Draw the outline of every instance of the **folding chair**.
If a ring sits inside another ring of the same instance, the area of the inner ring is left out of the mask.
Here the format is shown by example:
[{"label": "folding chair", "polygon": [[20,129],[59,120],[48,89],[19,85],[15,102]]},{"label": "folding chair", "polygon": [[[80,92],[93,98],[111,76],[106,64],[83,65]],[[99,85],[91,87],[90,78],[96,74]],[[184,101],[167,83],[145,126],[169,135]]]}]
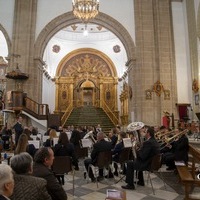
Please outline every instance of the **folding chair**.
[{"label": "folding chair", "polygon": [[97,187],[98,189],[98,183],[97,179],[98,175],[98,170],[100,169],[104,169],[104,168],[108,169],[108,171],[110,170],[112,174],[112,152],[110,151],[104,151],[102,152],[101,152],[98,154],[97,161],[95,165],[90,164],[88,168],[88,175],[89,173],[90,168],[92,171],[92,167],[95,167],[94,174],[94,176],[96,180]]},{"label": "folding chair", "polygon": [[164,184],[165,189],[166,187],[163,176],[162,175],[161,171],[162,161],[161,163],[162,154],[158,154],[154,156],[152,160],[151,165],[149,170],[145,170],[148,172],[147,179],[147,184],[149,180],[152,188],[152,189],[154,196],[155,194],[155,192],[153,187],[152,180],[150,174],[155,172],[159,172],[160,174],[160,176]]},{"label": "folding chair", "polygon": [[118,162],[112,161],[114,162],[112,163],[117,165],[118,173],[119,175],[120,173],[121,178],[120,176],[120,179],[114,183],[117,183],[123,179],[124,177],[125,176],[121,176],[121,171],[122,172],[124,171],[124,167],[126,162],[129,160],[131,148],[125,148],[120,152],[119,157],[119,158]]},{"label": "folding chair", "polygon": [[72,158],[68,156],[55,156],[54,161],[52,167],[52,169],[56,176],[57,175],[62,175],[67,174],[72,171],[73,179],[73,197],[74,195],[74,169],[72,163]]}]

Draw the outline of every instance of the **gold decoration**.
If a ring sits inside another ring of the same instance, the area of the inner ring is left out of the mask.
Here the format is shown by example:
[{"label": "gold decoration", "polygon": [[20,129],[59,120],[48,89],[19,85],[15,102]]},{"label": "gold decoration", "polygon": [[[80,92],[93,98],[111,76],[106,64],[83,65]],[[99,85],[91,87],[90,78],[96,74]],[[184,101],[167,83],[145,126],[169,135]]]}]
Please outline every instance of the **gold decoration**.
[{"label": "gold decoration", "polygon": [[152,98],[152,91],[148,89],[148,90],[145,91],[145,95],[147,100],[151,100]]},{"label": "gold decoration", "polygon": [[157,94],[155,95],[160,96],[164,89],[163,86],[160,81],[157,81],[153,86],[153,91]]},{"label": "gold decoration", "polygon": [[170,98],[170,90],[164,90],[164,98],[165,100],[169,100]]},{"label": "gold decoration", "polygon": [[194,93],[197,93],[199,91],[198,82],[195,78],[193,81],[192,87],[192,91],[193,89]]},{"label": "gold decoration", "polygon": [[87,23],[89,19],[95,18],[99,11],[99,0],[72,0],[73,12],[74,16],[80,19],[85,23]]}]

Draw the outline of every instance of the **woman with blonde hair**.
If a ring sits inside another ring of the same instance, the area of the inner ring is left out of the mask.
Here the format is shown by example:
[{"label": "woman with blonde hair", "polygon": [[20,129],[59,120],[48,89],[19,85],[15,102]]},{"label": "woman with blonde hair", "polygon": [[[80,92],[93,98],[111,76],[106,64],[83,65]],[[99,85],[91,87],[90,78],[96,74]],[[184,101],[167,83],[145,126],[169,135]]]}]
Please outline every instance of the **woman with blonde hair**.
[{"label": "woman with blonde hair", "polygon": [[27,152],[28,153],[33,157],[36,151],[36,150],[33,144],[28,144],[28,137],[27,135],[23,133],[24,134],[21,134],[19,138],[18,143],[14,152],[15,155],[19,154],[23,152]]},{"label": "woman with blonde hair", "polygon": [[52,147],[53,145],[53,138],[58,138],[57,133],[55,129],[51,129],[49,133],[49,137],[44,144],[45,147]]}]

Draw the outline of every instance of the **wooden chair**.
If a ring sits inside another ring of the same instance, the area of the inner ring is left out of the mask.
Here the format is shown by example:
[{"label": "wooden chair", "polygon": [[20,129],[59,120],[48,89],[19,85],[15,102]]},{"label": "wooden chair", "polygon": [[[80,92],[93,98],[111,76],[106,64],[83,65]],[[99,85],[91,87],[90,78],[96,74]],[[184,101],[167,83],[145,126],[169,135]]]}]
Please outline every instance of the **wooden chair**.
[{"label": "wooden chair", "polygon": [[73,181],[73,197],[74,195],[74,169],[72,163],[72,158],[68,156],[55,156],[54,161],[52,167],[52,169],[56,176],[57,175],[62,175],[67,174],[72,171]]},{"label": "wooden chair", "polygon": [[[118,173],[119,174],[121,175],[121,170],[122,172],[124,171],[124,167],[125,163],[129,160],[131,148],[125,148],[120,152],[119,157],[119,158],[118,162],[112,161],[114,162],[112,163],[117,165]],[[117,183],[123,179],[125,177],[123,176],[121,177],[120,178],[120,179],[114,183]]]},{"label": "wooden chair", "polygon": [[112,152],[110,151],[104,151],[102,152],[101,152],[98,154],[97,161],[95,165],[90,164],[88,168],[88,175],[89,173],[90,168],[92,171],[92,167],[94,167],[94,176],[96,180],[97,187],[98,189],[98,180],[97,182],[98,173],[99,169],[106,169],[104,168],[108,169],[108,171],[110,170],[112,174]]}]

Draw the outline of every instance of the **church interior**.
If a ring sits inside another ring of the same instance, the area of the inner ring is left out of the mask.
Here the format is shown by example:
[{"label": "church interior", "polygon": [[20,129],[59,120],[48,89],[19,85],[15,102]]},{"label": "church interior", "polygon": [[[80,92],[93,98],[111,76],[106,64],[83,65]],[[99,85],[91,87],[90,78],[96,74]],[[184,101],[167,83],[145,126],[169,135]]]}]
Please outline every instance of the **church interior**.
[{"label": "church interior", "polygon": [[[181,172],[176,171],[175,179],[174,172],[168,172],[165,165],[161,167],[162,172],[173,178],[168,182],[157,173],[151,173],[154,190],[152,190],[151,180],[147,185],[148,173],[144,172],[145,187],[138,185],[135,190],[125,190],[126,196],[117,199],[153,200],[158,199],[200,199],[200,133],[199,129],[200,111],[200,63],[200,0],[69,0],[0,0],[0,134],[3,135],[3,128],[11,127],[15,124],[17,116],[23,116],[23,127],[36,127],[38,131],[43,137],[49,128],[55,128],[59,133],[59,128],[65,128],[68,132],[72,131],[69,127],[92,126],[101,126],[103,132],[109,137],[110,130],[116,127],[125,132],[132,126],[137,126],[135,121],[155,128],[165,126],[169,132],[179,128],[188,130],[189,152],[195,158],[192,162],[197,168],[197,176],[192,178],[192,184],[197,185],[192,194],[188,196],[187,189],[188,183],[182,180],[183,186],[181,186],[179,177]],[[100,181],[98,186],[84,178],[84,161],[82,157],[79,161],[80,170],[75,172],[75,189],[73,190],[73,177],[71,173],[65,176],[65,183],[63,187],[69,199],[83,200],[98,199],[106,199],[106,193],[108,189],[121,190],[124,180],[115,183],[117,178]],[[157,140],[161,140],[162,136],[158,130]],[[175,141],[180,135],[176,134]]]}]

